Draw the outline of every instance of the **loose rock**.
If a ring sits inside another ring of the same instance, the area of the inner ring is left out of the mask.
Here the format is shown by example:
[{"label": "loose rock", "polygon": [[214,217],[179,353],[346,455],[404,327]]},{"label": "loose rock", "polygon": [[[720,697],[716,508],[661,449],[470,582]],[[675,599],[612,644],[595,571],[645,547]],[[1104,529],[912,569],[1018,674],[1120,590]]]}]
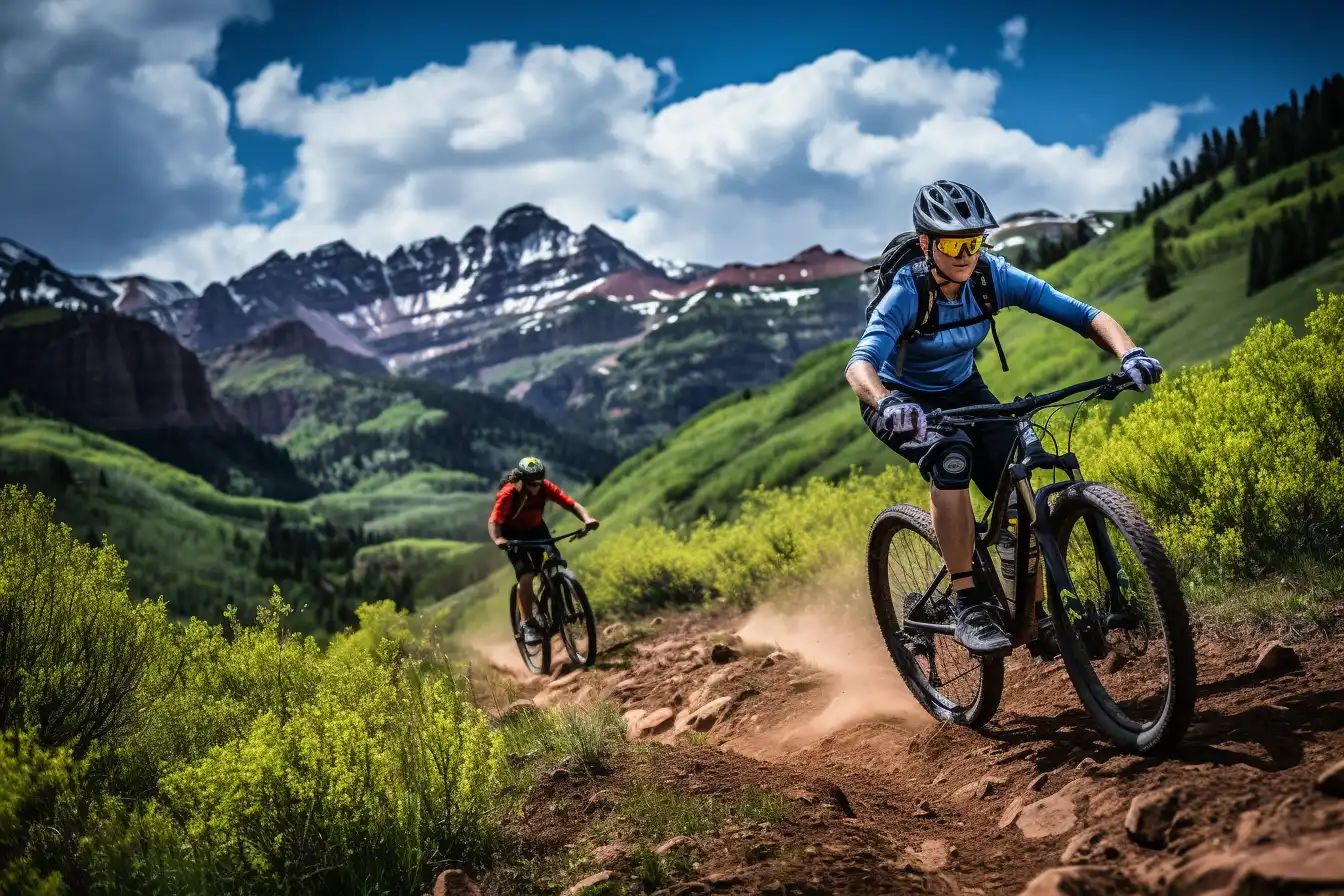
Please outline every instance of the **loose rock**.
[{"label": "loose rock", "polygon": [[616,843],[600,846],[593,850],[592,857],[598,864],[612,864],[620,861],[626,857],[628,853],[628,849],[623,843]]},{"label": "loose rock", "polygon": [[1125,820],[1125,828],[1131,840],[1148,848],[1165,848],[1179,803],[1178,793],[1171,788],[1159,791],[1152,791],[1137,795],[1132,801]]},{"label": "loose rock", "polygon": [[767,668],[788,659],[788,655],[781,651],[773,651],[764,658],[760,664],[760,668]]},{"label": "loose rock", "polygon": [[449,869],[441,872],[435,880],[431,896],[480,896],[481,891],[477,885],[464,871],[457,869]]},{"label": "loose rock", "polygon": [[1113,869],[1095,866],[1072,866],[1050,869],[1041,873],[1029,883],[1019,896],[1129,896],[1140,892],[1139,887],[1123,874]]},{"label": "loose rock", "polygon": [[614,875],[609,871],[602,871],[585,878],[572,886],[563,892],[561,896],[578,896],[586,888],[596,886],[611,880]]},{"label": "loose rock", "polygon": [[737,657],[736,652],[726,644],[718,643],[713,645],[710,657],[713,663],[722,665],[732,661]]},{"label": "loose rock", "polygon": [[660,734],[671,728],[674,722],[675,714],[670,707],[662,707],[649,713],[638,722],[636,727],[638,736],[648,736]]},{"label": "loose rock", "polygon": [[1069,796],[1060,793],[1043,799],[1024,807],[1016,820],[1017,827],[1028,839],[1037,839],[1062,835],[1072,830],[1078,821],[1075,804]]},{"label": "loose rock", "polygon": [[500,716],[500,721],[511,721],[525,716],[539,713],[540,709],[532,700],[524,698],[511,702]]},{"label": "loose rock", "polygon": [[733,701],[732,697],[720,697],[702,706],[690,714],[686,724],[700,732],[709,731],[723,715]]},{"label": "loose rock", "polygon": [[1302,669],[1300,657],[1294,649],[1283,644],[1279,641],[1271,641],[1262,647],[1257,657],[1255,672],[1261,674],[1278,675]]},{"label": "loose rock", "polygon": [[695,841],[691,838],[686,836],[675,836],[664,841],[655,848],[654,852],[660,855],[665,854],[673,850],[688,850],[695,845]]},{"label": "loose rock", "polygon": [[626,735],[628,740],[633,740],[639,737],[640,733],[639,725],[641,721],[649,712],[643,709],[631,709],[622,714],[626,721]]},{"label": "loose rock", "polygon": [[998,827],[1002,829],[1007,828],[1014,824],[1025,805],[1025,799],[1022,797],[1018,797],[1007,807],[1001,816],[998,823]]},{"label": "loose rock", "polygon": [[1344,833],[1336,832],[1330,836],[1283,845],[1274,845],[1246,851],[1220,852],[1199,857],[1178,871],[1171,880],[1168,891],[1173,896],[1240,896],[1244,894],[1335,892],[1344,887]]},{"label": "loose rock", "polygon": [[916,866],[927,872],[935,872],[941,870],[949,865],[950,857],[948,845],[943,840],[925,840],[916,848],[907,847],[906,851],[911,857]]},{"label": "loose rock", "polygon": [[1316,789],[1329,796],[1340,798],[1344,798],[1344,759],[1327,767],[1315,781]]},{"label": "loose rock", "polygon": [[1033,778],[1027,786],[1028,791],[1037,792],[1043,790],[1049,778],[1049,774],[1043,773]]}]

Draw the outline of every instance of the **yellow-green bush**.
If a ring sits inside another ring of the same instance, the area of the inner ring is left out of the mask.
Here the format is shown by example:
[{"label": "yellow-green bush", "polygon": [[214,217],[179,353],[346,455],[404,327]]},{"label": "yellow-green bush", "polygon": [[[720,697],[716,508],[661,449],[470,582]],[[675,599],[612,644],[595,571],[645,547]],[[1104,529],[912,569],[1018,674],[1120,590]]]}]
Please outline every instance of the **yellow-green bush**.
[{"label": "yellow-green bush", "polygon": [[802,486],[780,489],[758,488],[744,496],[742,510],[732,522],[720,525],[707,518],[678,533],[646,521],[626,528],[585,555],[581,573],[586,589],[599,612],[617,613],[661,606],[723,600],[745,607],[768,589],[805,579],[825,566],[841,562],[862,562],[869,524],[882,508],[897,501],[926,501],[928,487],[911,467],[893,467],[876,476],[852,476],[835,484],[817,477]]},{"label": "yellow-green bush", "polygon": [[1223,367],[1202,366],[1187,371],[1106,431],[1097,418],[1081,428],[1082,454],[1089,477],[1112,482],[1136,500],[1155,527],[1168,551],[1185,570],[1244,575],[1286,566],[1304,554],[1323,560],[1340,551],[1344,517],[1344,296],[1318,297],[1319,307],[1308,316],[1305,335],[1297,338],[1286,323],[1259,322]]},{"label": "yellow-green bush", "polygon": [[110,546],[89,549],[52,522],[52,501],[8,488],[0,497],[0,638],[7,639],[0,669],[0,890],[42,893],[414,892],[423,889],[436,862],[483,860],[493,845],[504,801],[504,744],[456,677],[408,656],[406,617],[387,602],[360,609],[364,630],[340,634],[322,651],[312,638],[286,629],[290,609],[276,592],[254,625],[243,625],[231,608],[225,626],[167,621],[161,602],[132,603],[126,595],[124,567]]}]

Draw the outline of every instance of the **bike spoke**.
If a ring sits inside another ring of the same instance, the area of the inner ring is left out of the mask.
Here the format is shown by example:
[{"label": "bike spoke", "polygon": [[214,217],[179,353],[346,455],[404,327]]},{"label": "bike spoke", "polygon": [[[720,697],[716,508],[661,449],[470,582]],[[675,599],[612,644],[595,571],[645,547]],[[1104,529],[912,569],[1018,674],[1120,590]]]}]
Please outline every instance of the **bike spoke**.
[{"label": "bike spoke", "polygon": [[[926,601],[923,596],[944,568],[943,558],[934,547],[911,530],[902,530],[892,540],[887,563],[890,593],[896,618],[951,625],[954,619],[948,597],[949,583],[944,575],[938,589]],[[979,697],[980,682],[978,677],[969,677],[979,671],[979,662],[952,637],[902,626],[914,642],[906,645],[914,654],[924,677],[950,707],[962,708],[972,706]],[[915,651],[916,644],[922,645],[924,649]]]},{"label": "bike spoke", "polygon": [[1120,567],[1118,577],[1108,576],[1099,551],[1084,520],[1078,520],[1073,527],[1066,547],[1066,560],[1077,606],[1085,609],[1084,619],[1072,623],[1092,649],[1092,668],[1112,701],[1138,727],[1150,723],[1161,711],[1171,685],[1166,633],[1155,599],[1140,562],[1115,524],[1103,518],[1098,526],[1114,550]]}]

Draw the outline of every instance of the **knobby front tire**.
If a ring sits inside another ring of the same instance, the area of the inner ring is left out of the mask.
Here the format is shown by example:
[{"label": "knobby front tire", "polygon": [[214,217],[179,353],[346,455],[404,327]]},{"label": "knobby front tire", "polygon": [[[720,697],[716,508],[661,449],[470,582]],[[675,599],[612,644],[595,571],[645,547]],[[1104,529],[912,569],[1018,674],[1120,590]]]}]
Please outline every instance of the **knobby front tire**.
[{"label": "knobby front tire", "polygon": [[[561,621],[560,627],[562,639],[571,662],[578,667],[589,667],[594,664],[597,653],[597,637],[594,615],[585,592],[578,580],[569,570],[562,570],[556,577],[556,583],[562,593],[556,596],[553,607],[552,617]],[[570,621],[567,617],[568,602],[563,592],[567,592],[574,608],[580,612],[582,619],[574,622],[581,622],[586,635],[586,647],[584,652],[579,651],[570,631]]]},{"label": "knobby front tire", "polygon": [[[1049,524],[1073,582],[1074,599],[1081,608],[1088,600],[1099,601],[1117,584],[1088,549],[1095,530],[1105,531],[1128,581],[1126,603],[1136,605],[1138,624],[1128,629],[1117,627],[1106,634],[1106,656],[1096,660],[1071,623],[1055,581],[1049,580],[1049,606],[1064,664],[1084,707],[1103,733],[1124,750],[1141,755],[1169,750],[1181,741],[1193,716],[1196,697],[1196,657],[1190,622],[1176,571],[1153,530],[1130,499],[1116,489],[1094,482],[1081,482],[1062,491],[1051,509]],[[1142,695],[1134,700],[1113,697],[1129,686]],[[1162,677],[1166,684],[1154,695],[1151,688]],[[1095,523],[1091,530],[1086,523],[1090,515]],[[1147,596],[1136,595],[1141,587]]]},{"label": "knobby front tire", "polygon": [[[993,717],[1001,701],[1004,679],[1003,657],[975,657],[950,636],[903,629],[907,607],[926,591],[944,566],[929,512],[915,506],[902,504],[888,507],[879,514],[871,525],[867,548],[867,562],[870,594],[886,647],[907,686],[924,709],[937,719],[979,729]],[[920,621],[943,624],[954,624],[949,599],[950,582],[945,578],[938,592],[919,609]]]}]

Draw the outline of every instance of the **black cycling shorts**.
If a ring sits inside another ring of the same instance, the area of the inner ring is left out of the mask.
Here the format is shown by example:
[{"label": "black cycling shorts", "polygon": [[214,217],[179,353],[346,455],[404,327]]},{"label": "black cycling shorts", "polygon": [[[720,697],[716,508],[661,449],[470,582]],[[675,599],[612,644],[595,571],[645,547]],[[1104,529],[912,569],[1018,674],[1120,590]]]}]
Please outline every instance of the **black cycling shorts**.
[{"label": "black cycling shorts", "polygon": [[[875,427],[879,417],[875,408],[860,402],[864,422],[887,446],[917,466],[934,445],[947,438],[969,443],[972,457],[972,479],[985,498],[993,500],[1003,473],[1011,458],[1017,438],[1013,423],[978,424],[949,437],[929,431],[922,441],[899,442],[881,435]],[[915,402],[927,412],[937,409],[950,409],[972,405],[1000,403],[985,383],[977,369],[967,380],[951,389],[938,392],[915,392],[885,381],[884,386],[901,397],[903,401]],[[920,468],[926,480],[930,478],[928,472]]]},{"label": "black cycling shorts", "polygon": [[[545,547],[511,547],[506,549],[506,553],[515,572],[516,578],[526,574],[537,574],[541,572],[544,552],[549,548],[554,553],[554,546]],[[544,522],[532,528],[501,533],[508,539],[527,541],[549,539],[552,533]]]}]

